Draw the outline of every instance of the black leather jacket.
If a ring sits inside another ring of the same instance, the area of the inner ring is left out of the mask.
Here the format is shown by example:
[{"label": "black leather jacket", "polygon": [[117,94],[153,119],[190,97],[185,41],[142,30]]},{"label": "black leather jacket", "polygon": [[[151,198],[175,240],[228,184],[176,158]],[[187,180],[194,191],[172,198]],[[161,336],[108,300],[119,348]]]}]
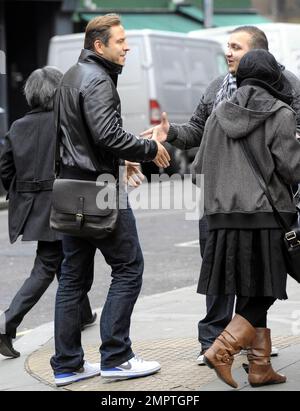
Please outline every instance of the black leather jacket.
[{"label": "black leather jacket", "polygon": [[[135,161],[150,161],[154,159],[157,153],[157,146],[155,142],[147,139],[140,139],[134,135],[125,131],[122,126],[120,99],[116,87],[118,74],[122,72],[122,67],[103,58],[90,50],[83,49],[77,63],[69,69],[63,77],[59,92],[59,107],[56,103],[56,118],[58,118],[58,106],[60,111],[61,148],[61,161],[64,169],[74,170],[74,178],[78,178],[78,171],[88,173],[102,172],[112,174],[116,176],[119,163],[119,159]],[[101,169],[95,167],[86,149],[82,139],[88,142],[100,165]],[[67,178],[71,177],[69,172]]]}]

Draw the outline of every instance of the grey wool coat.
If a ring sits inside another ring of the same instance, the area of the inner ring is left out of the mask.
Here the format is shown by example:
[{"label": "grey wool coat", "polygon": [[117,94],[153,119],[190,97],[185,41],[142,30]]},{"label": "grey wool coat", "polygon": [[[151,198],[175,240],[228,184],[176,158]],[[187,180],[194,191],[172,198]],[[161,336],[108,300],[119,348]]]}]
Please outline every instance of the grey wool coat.
[{"label": "grey wool coat", "polygon": [[283,215],[292,219],[296,210],[293,202],[289,185],[300,181],[300,143],[296,138],[296,114],[288,105],[276,99],[263,89],[255,86],[243,86],[238,89],[230,100],[222,102],[208,119],[200,147],[193,164],[194,172],[198,174],[204,174],[204,200],[205,214],[209,217],[209,228],[266,228],[279,227],[273,216],[272,209],[245,156],[240,141],[246,138],[267,183],[276,207]]},{"label": "grey wool coat", "polygon": [[56,134],[53,111],[45,112],[38,108],[29,112],[23,117],[15,121],[6,135],[0,156],[0,175],[4,188],[8,191],[9,207],[9,234],[11,243],[15,242],[19,236],[23,235],[22,239],[30,241],[54,241],[60,239],[58,234],[51,230],[49,226],[49,220],[51,207],[52,187],[54,179],[54,167]]}]

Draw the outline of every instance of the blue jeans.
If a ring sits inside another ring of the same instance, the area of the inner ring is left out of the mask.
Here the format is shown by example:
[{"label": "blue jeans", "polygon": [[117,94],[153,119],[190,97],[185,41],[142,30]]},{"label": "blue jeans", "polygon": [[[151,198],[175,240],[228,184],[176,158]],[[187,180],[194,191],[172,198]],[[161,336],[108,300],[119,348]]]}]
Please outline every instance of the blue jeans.
[{"label": "blue jeans", "polygon": [[206,315],[203,319],[198,322],[198,339],[201,345],[201,350],[206,350],[212,345],[215,340],[227,326],[231,320],[233,315],[234,308],[235,296],[233,295],[218,295],[214,296],[210,295],[206,295]]},{"label": "blue jeans", "polygon": [[77,370],[84,364],[84,354],[81,344],[80,317],[78,308],[81,300],[92,284],[92,280],[85,269],[94,258],[96,249],[100,250],[112,270],[112,279],[105,304],[103,308],[100,323],[100,331],[102,343],[100,347],[101,359],[101,367],[113,367],[121,364],[134,356],[131,347],[131,341],[129,337],[130,321],[131,315],[142,285],[142,277],[144,265],[142,252],[140,246],[134,216],[130,207],[119,211],[119,218],[117,228],[110,236],[102,240],[86,239],[64,235],[63,244],[65,258],[62,265],[62,272],[56,297],[55,318],[55,354],[51,359],[51,365],[55,373],[62,373]]}]

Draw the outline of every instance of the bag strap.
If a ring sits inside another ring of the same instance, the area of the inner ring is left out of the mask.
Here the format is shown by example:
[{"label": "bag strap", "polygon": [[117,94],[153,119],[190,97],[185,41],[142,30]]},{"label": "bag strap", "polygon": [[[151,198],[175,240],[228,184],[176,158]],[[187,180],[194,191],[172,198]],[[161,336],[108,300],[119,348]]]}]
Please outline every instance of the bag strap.
[{"label": "bag strap", "polygon": [[288,225],[282,217],[276,207],[274,203],[266,182],[264,177],[258,164],[252,152],[246,139],[241,139],[241,145],[245,155],[252,170],[259,184],[266,196],[273,210],[274,216],[278,223],[283,229],[286,233],[292,231]]},{"label": "bag strap", "polygon": [[[56,177],[59,173],[60,167],[60,154],[61,132],[60,109],[60,103],[61,97],[60,92],[61,88],[60,86],[57,90],[57,106],[56,129],[56,142],[55,165],[55,171]],[[96,170],[96,172],[101,172],[101,167],[100,163],[96,157],[88,141],[81,134],[81,141],[87,151],[91,161]]]},{"label": "bag strap", "polygon": [[55,119],[56,125],[56,140],[55,159],[55,174],[56,178],[59,174],[60,170],[60,86],[57,90],[56,98],[57,110],[57,115]]}]

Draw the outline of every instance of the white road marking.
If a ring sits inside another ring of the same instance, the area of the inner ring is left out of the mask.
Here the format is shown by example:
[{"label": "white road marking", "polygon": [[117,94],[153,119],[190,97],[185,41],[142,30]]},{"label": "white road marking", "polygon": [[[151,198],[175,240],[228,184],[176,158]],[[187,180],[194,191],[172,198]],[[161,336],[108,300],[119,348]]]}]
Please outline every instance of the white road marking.
[{"label": "white road marking", "polygon": [[25,330],[21,332],[17,332],[16,335],[18,337],[23,336],[32,332],[34,330],[32,329],[28,329],[30,330]]},{"label": "white road marking", "polygon": [[198,248],[199,246],[199,241],[198,239],[196,240],[185,242],[175,244],[175,247],[187,247]]}]

